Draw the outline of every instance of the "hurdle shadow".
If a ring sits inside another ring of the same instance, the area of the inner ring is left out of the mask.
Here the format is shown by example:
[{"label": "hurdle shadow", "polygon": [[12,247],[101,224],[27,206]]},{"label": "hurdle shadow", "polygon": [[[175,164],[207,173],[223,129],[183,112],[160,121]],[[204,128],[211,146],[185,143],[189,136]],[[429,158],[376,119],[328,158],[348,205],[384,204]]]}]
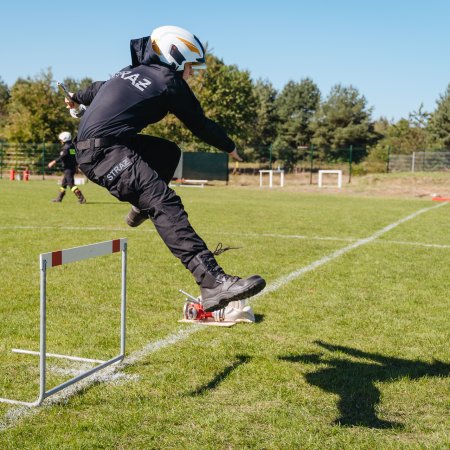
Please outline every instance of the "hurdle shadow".
[{"label": "hurdle shadow", "polygon": [[343,426],[360,426],[379,429],[394,428],[402,428],[403,424],[380,419],[376,413],[376,407],[380,401],[380,392],[375,385],[376,382],[391,382],[406,377],[413,380],[425,377],[450,377],[450,364],[436,360],[431,363],[418,360],[410,360],[401,358],[387,357],[377,353],[371,353],[344,346],[334,345],[320,341],[313,342],[329,352],[340,352],[355,358],[359,358],[366,361],[352,361],[340,357],[332,358],[321,353],[282,356],[278,358],[285,361],[328,366],[317,371],[305,375],[307,382],[324,390],[339,396],[338,405],[340,416],[333,424]]},{"label": "hurdle shadow", "polygon": [[230,374],[240,366],[248,363],[251,359],[251,357],[244,355],[236,355],[236,361],[230,365],[226,367],[219,373],[209,382],[190,392],[188,395],[193,396],[200,396],[206,393],[215,389],[230,376]]}]

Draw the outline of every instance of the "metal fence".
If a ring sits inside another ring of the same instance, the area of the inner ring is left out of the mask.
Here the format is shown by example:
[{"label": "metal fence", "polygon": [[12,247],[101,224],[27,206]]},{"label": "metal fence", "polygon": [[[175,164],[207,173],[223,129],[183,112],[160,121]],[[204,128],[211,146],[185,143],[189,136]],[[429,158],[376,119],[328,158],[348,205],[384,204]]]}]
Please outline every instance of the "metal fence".
[{"label": "metal fence", "polygon": [[[367,149],[364,147],[358,147],[351,145],[347,147],[335,148],[318,148],[313,145],[300,147],[295,155],[291,153],[291,161],[277,161],[275,164],[283,166],[285,171],[297,173],[298,171],[310,173],[310,182],[312,185],[313,174],[320,170],[333,168],[345,171],[349,184],[351,181],[355,165],[361,162],[367,154]],[[262,163],[260,168],[267,169],[272,169],[273,165],[271,155],[269,160],[266,164]]]},{"label": "metal fence", "polygon": [[409,155],[396,155],[390,154],[388,166],[389,168],[389,172],[421,172],[442,171],[446,171],[450,170],[450,152],[431,151],[429,152],[423,151],[425,152],[414,152]]},{"label": "metal fence", "polygon": [[[40,176],[44,179],[46,175],[50,175],[60,171],[58,167],[48,168],[48,163],[59,156],[60,148],[59,143],[11,143],[0,141],[0,179],[9,176],[15,173],[17,177],[25,170],[31,175]],[[304,148],[292,163],[291,171],[299,170],[312,173],[321,169],[339,166],[348,173],[348,182],[351,182],[354,166],[363,160],[367,153],[366,148],[358,148],[351,146],[330,152],[310,146]],[[388,149],[386,157],[386,172],[450,171],[450,151],[430,151],[414,152],[408,155],[396,154],[394,150]],[[267,161],[259,163],[260,168],[272,168],[272,154]]]},{"label": "metal fence", "polygon": [[57,168],[49,169],[47,166],[49,162],[59,156],[60,149],[60,145],[55,143],[14,143],[0,142],[0,178],[6,176],[10,176],[15,173],[20,174],[25,171],[28,171],[30,175],[38,175],[44,178],[46,174],[51,174],[58,170]]}]

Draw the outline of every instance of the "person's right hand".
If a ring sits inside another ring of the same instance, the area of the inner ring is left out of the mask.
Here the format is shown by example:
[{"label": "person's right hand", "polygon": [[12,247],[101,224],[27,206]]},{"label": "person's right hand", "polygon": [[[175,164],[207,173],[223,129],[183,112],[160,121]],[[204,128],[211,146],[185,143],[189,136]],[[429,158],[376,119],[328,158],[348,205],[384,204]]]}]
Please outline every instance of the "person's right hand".
[{"label": "person's right hand", "polygon": [[[74,109],[78,108],[79,105],[76,103],[65,98],[66,108],[70,109]],[[70,96],[73,96],[74,94],[75,93],[69,92]]]}]

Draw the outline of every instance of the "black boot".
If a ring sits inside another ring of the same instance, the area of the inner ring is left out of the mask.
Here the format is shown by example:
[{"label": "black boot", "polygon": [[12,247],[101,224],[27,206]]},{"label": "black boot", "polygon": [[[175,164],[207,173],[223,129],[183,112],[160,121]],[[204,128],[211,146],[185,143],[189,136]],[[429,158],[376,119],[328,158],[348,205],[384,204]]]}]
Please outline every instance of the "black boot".
[{"label": "black boot", "polygon": [[210,312],[224,308],[232,301],[242,300],[253,296],[263,290],[266,285],[265,280],[257,274],[243,279],[236,276],[227,275],[219,265],[210,251],[206,251],[196,255],[188,264],[188,268],[191,272],[199,285],[201,294],[203,307],[206,312]]},{"label": "black boot", "polygon": [[60,190],[58,197],[52,200],[52,202],[62,202],[62,201],[64,197],[66,192],[64,191],[66,190]]},{"label": "black boot", "polygon": [[147,215],[142,214],[140,210],[134,206],[132,206],[131,210],[128,214],[125,219],[126,223],[131,227],[136,227],[142,224],[145,220],[149,219],[149,216]]},{"label": "black boot", "polygon": [[77,188],[76,188],[74,189],[73,190],[74,194],[77,196],[78,200],[79,203],[82,204],[86,203],[86,200],[81,191]]}]

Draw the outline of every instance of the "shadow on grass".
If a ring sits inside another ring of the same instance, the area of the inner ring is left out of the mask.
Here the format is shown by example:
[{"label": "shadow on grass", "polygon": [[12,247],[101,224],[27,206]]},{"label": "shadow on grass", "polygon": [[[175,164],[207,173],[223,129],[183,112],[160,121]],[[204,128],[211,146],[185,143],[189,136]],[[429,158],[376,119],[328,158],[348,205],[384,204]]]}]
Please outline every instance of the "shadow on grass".
[{"label": "shadow on grass", "polygon": [[375,382],[385,382],[394,381],[405,377],[412,380],[424,377],[448,377],[450,373],[450,365],[440,361],[429,363],[418,360],[413,360],[391,357],[386,357],[377,353],[371,353],[344,346],[334,345],[319,341],[314,341],[317,345],[331,352],[340,352],[353,357],[371,361],[372,362],[352,361],[342,358],[331,358],[322,354],[312,354],[281,356],[280,360],[328,366],[305,376],[308,383],[339,396],[338,407],[341,415],[334,423],[343,426],[364,426],[370,428],[401,428],[403,424],[382,420],[376,416],[376,407],[380,401],[380,392],[375,385]]},{"label": "shadow on grass", "polygon": [[255,323],[262,323],[264,320],[264,316],[265,318],[264,314],[255,314]]},{"label": "shadow on grass", "polygon": [[194,396],[199,396],[204,394],[209,391],[216,389],[234,370],[240,366],[249,362],[251,358],[245,355],[237,355],[235,362],[228,366],[218,374],[208,383],[190,392],[189,395]]}]

